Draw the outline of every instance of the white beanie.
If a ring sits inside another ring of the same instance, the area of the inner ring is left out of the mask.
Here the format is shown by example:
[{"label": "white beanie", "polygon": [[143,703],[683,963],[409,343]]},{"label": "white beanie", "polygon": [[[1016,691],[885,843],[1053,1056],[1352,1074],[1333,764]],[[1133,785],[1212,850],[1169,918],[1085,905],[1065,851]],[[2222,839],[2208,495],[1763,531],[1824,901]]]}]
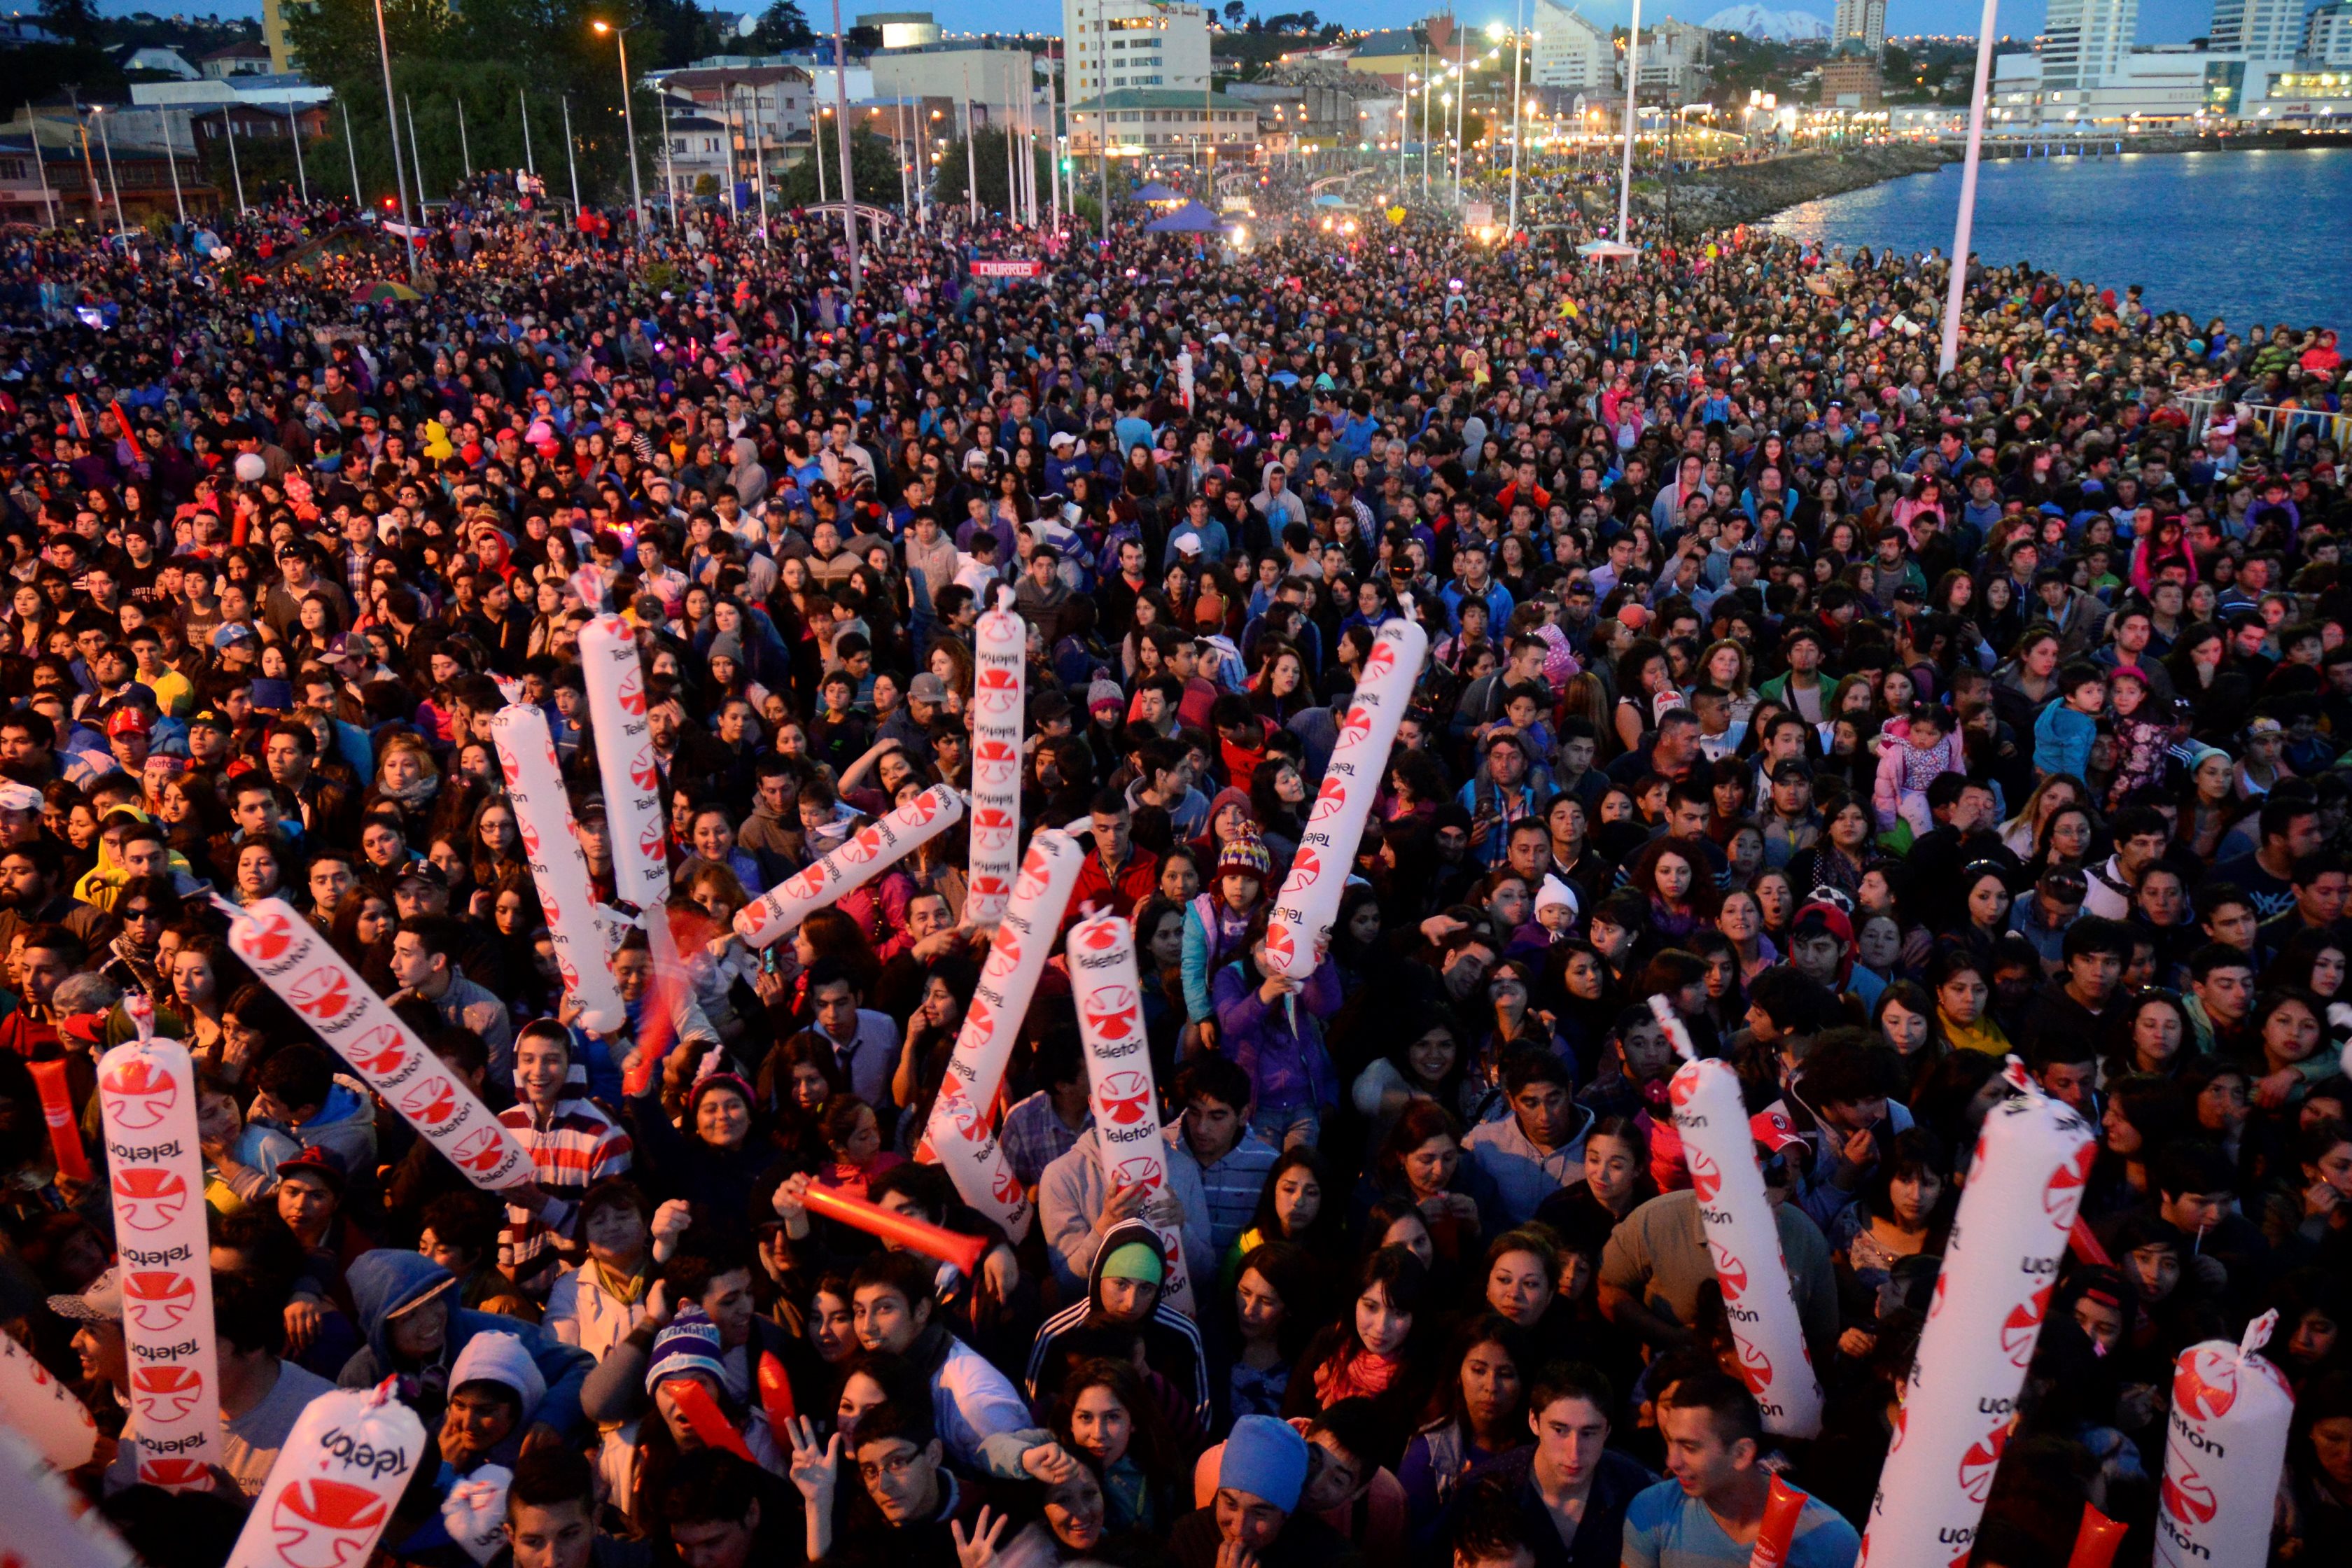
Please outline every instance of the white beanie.
[{"label": "white beanie", "polygon": [[544,1379],[520,1337],[506,1332],[482,1332],[475,1334],[458,1353],[450,1371],[447,1386],[452,1392],[470,1382],[492,1382],[515,1389],[522,1404],[520,1425],[528,1426],[547,1391]]},{"label": "white beanie", "polygon": [[1580,903],[1570,886],[1552,874],[1547,872],[1534,900],[1534,908],[1538,918],[1547,907],[1566,907],[1573,919],[1580,914]]}]

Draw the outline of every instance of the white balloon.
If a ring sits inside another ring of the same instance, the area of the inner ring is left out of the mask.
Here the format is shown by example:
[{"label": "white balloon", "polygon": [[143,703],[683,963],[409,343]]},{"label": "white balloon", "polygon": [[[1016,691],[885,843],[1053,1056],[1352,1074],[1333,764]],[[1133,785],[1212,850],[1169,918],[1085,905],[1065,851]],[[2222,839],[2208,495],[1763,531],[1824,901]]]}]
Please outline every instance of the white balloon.
[{"label": "white balloon", "polygon": [[2215,1340],[2190,1346],[2177,1358],[2157,1527],[2154,1561],[2167,1568],[2259,1568],[2267,1563],[2275,1496],[2285,1460],[2295,1394],[2272,1362],[2254,1353],[2278,1322],[2274,1310],[2255,1321],[2240,1344]]},{"label": "white balloon", "polygon": [[[1099,1161],[1107,1193],[1137,1184],[1156,1190],[1165,1186],[1167,1149],[1158,1109],[1156,1083],[1142,1009],[1132,924],[1126,917],[1108,913],[1073,924],[1065,945],[1081,1037],[1085,1047]],[[1161,1296],[1174,1310],[1195,1316],[1195,1294],[1185,1265],[1181,1232],[1154,1224],[1165,1262]]]},{"label": "white balloon", "polygon": [[2092,1130],[2070,1107],[2033,1090],[2012,1064],[2011,1082],[2022,1090],[1990,1110],[1975,1150],[1874,1504],[1861,1561],[1885,1568],[1927,1568],[1966,1560],[2015,1419],[2017,1400],[2033,1354],[2097,1146]]},{"label": "white balloon", "polygon": [[612,971],[604,930],[598,918],[590,872],[569,805],[551,734],[543,710],[533,704],[510,704],[490,719],[493,741],[521,840],[541,899],[563,987],[580,1006],[579,1024],[591,1032],[609,1036],[626,1025],[626,1007]]},{"label": "white balloon", "polygon": [[736,913],[735,933],[752,948],[762,950],[793,932],[813,911],[828,906],[874,879],[924,843],[943,834],[963,816],[963,799],[950,785],[935,785],[851,836],[831,852],[789,878]]},{"label": "white balloon", "polygon": [[974,628],[975,686],[971,705],[972,748],[969,870],[965,919],[975,924],[989,926],[1003,917],[1020,858],[1020,810],[1026,667],[1026,624],[1003,605],[981,616]]},{"label": "white balloon", "polygon": [[1398,618],[1381,627],[1300,835],[1298,846],[1269,919],[1265,944],[1268,966],[1287,977],[1303,980],[1312,975],[1323,958],[1364,827],[1383,779],[1396,732],[1406,712],[1427,651],[1427,634],[1411,619]]},{"label": "white balloon", "polygon": [[0,1428],[21,1432],[37,1447],[44,1459],[60,1470],[70,1470],[89,1462],[94,1452],[98,1428],[87,1407],[13,1337],[0,1331]]},{"label": "white balloon", "polygon": [[98,1064],[98,1085],[116,1232],[118,1266],[140,1480],[180,1490],[210,1485],[207,1466],[217,1462],[220,1424],[217,1360],[194,1071],[187,1047],[174,1040],[142,1037],[110,1049]]},{"label": "white balloon", "polygon": [[1682,1139],[1709,1252],[1716,1269],[1743,1376],[1760,1405],[1768,1432],[1809,1439],[1820,1434],[1824,1399],[1806,1343],[1771,1205],[1754,1152],[1754,1142],[1736,1072],[1721,1060],[1686,1061],[1668,1086],[1675,1124]]},{"label": "white balloon", "polygon": [[1034,835],[964,1017],[943,1082],[925,1128],[928,1152],[947,1169],[966,1203],[996,1219],[1016,1240],[1026,1234],[1033,1214],[992,1130],[992,1114],[1012,1050],[1053,946],[1084,859],[1085,849],[1062,829],[1045,828]]},{"label": "white balloon", "polygon": [[415,1412],[391,1397],[394,1379],[369,1390],[337,1390],[310,1401],[289,1432],[229,1558],[227,1568],[340,1568],[366,1563],[388,1525],[425,1448],[424,1425]]},{"label": "white balloon", "polygon": [[531,1157],[465,1083],[455,1077],[320,932],[284,900],[269,898],[238,911],[227,932],[231,950],[339,1054],[370,1087],[478,1187],[494,1193],[534,1180]]}]

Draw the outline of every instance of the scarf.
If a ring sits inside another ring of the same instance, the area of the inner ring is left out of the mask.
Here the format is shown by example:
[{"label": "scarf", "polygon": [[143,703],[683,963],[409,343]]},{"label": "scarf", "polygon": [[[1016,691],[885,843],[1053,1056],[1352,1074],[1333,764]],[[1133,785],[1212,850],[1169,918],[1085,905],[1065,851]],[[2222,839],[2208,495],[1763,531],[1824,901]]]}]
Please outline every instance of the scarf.
[{"label": "scarf", "polygon": [[2011,1054],[2011,1046],[1999,1025],[1989,1016],[1980,1017],[1976,1026],[1965,1026],[1956,1024],[1937,1007],[1937,1021],[1948,1043],[1955,1048],[1976,1051],[2000,1058]]},{"label": "scarf", "polygon": [[395,787],[379,784],[377,793],[383,797],[393,800],[404,806],[413,808],[425,805],[436,795],[442,782],[440,774],[427,772],[406,786]]},{"label": "scarf", "polygon": [[1317,1394],[1325,1407],[1348,1397],[1377,1397],[1389,1388],[1404,1368],[1402,1362],[1361,1350],[1346,1355],[1333,1357],[1318,1369],[1315,1379]]},{"label": "scarf", "polygon": [[645,1299],[652,1279],[651,1268],[642,1268],[636,1273],[625,1279],[617,1279],[605,1264],[591,1256],[584,1266],[593,1272],[593,1278],[599,1289],[623,1306],[634,1308]]}]

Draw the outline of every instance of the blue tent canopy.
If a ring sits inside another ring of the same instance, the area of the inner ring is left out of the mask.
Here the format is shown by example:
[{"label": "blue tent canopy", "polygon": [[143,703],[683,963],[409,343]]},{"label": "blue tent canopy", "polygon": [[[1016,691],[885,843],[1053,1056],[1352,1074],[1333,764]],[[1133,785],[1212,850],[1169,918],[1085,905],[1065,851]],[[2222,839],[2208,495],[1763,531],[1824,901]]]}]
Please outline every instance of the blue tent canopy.
[{"label": "blue tent canopy", "polygon": [[1208,233],[1216,231],[1223,226],[1216,214],[1197,201],[1190,201],[1173,213],[1147,226],[1147,233]]},{"label": "blue tent canopy", "polygon": [[1138,189],[1134,194],[1133,199],[1142,203],[1179,202],[1184,199],[1181,194],[1157,183],[1149,183]]}]

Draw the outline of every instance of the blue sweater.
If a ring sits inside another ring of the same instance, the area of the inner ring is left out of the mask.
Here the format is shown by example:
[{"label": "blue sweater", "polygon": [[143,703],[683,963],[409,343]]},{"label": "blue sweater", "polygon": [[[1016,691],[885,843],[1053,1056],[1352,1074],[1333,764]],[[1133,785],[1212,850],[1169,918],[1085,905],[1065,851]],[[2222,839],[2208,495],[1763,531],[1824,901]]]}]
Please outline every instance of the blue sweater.
[{"label": "blue sweater", "polygon": [[2039,715],[2034,727],[2035,745],[2033,758],[2035,768],[2046,773],[2069,773],[2078,778],[2086,777],[2097,724],[2095,719],[2061,701],[2053,701]]}]

